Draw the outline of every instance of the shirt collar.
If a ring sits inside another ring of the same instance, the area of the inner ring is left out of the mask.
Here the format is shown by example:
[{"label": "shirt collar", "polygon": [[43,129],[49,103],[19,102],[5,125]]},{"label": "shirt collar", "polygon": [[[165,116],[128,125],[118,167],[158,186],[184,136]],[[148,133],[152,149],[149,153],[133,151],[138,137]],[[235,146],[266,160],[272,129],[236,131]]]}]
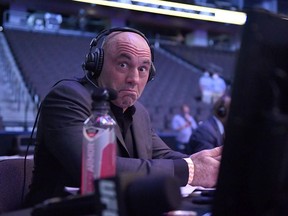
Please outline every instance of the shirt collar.
[{"label": "shirt collar", "polygon": [[123,114],[123,108],[121,108],[110,102],[110,105],[112,113],[116,116],[123,115],[128,115],[133,116],[135,114],[136,110],[135,106],[133,105],[127,108]]}]

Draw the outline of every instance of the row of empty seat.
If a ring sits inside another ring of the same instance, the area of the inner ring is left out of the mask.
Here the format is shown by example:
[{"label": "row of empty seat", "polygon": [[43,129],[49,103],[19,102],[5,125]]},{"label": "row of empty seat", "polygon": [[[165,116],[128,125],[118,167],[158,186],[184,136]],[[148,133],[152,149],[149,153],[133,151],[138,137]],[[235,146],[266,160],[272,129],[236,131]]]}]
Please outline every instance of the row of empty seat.
[{"label": "row of empty seat", "polygon": [[71,35],[67,36],[53,33],[47,33],[17,30],[6,29],[5,34],[21,71],[25,81],[32,94],[36,94],[39,96],[40,100],[44,98],[47,93],[56,81],[65,78],[69,78],[77,76],[79,77],[83,75],[81,68],[81,65],[84,60],[85,55],[88,50],[91,38],[75,36]]},{"label": "row of empty seat", "polygon": [[[84,75],[81,66],[89,49],[89,45],[92,37],[71,35],[66,35],[10,29],[5,29],[5,35],[18,65],[31,94],[37,97],[41,102],[54,83],[61,79],[67,78],[80,77]],[[169,124],[166,120],[170,118],[171,114],[168,110],[174,107],[180,107],[182,103],[186,103],[191,106],[193,114],[198,115],[196,118],[202,120],[209,115],[210,107],[197,102],[195,98],[199,95],[198,80],[201,74],[196,72],[190,67],[172,58],[168,52],[160,48],[155,48],[155,58],[154,63],[157,71],[155,80],[148,83],[144,92],[140,100],[150,111],[154,128],[159,132],[164,132],[170,130]],[[160,107],[162,107],[160,114],[156,111]],[[203,112],[198,109],[207,110]]]},{"label": "row of empty seat", "polygon": [[204,70],[210,70],[210,72],[217,72],[221,74],[225,79],[227,81],[231,82],[233,79],[236,61],[238,53],[237,51],[233,51],[221,50],[213,48],[191,46],[187,46],[182,44],[172,45],[165,44],[165,45],[160,46],[164,49],[180,57],[190,63]]}]

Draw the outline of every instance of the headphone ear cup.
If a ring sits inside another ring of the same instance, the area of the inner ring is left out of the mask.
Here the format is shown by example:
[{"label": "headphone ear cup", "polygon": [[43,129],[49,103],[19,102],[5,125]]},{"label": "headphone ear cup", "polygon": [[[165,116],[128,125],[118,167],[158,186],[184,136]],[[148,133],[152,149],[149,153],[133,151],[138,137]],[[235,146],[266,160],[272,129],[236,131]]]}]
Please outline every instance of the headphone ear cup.
[{"label": "headphone ear cup", "polygon": [[217,112],[217,115],[222,118],[224,118],[225,117],[227,112],[225,107],[224,106],[220,106]]},{"label": "headphone ear cup", "polygon": [[151,67],[149,73],[148,81],[152,81],[155,77],[156,73],[156,69],[154,65],[154,46],[149,44],[148,40],[146,38],[146,40],[149,45],[151,54],[151,58],[152,62]]},{"label": "headphone ear cup", "polygon": [[104,61],[104,51],[102,48],[98,48],[93,52],[91,52],[86,55],[85,62],[84,66],[86,70],[90,72],[93,78],[97,78],[99,77],[103,67]]},{"label": "headphone ear cup", "polygon": [[156,73],[156,69],[152,61],[151,67],[149,73],[148,81],[152,81],[155,77]]}]

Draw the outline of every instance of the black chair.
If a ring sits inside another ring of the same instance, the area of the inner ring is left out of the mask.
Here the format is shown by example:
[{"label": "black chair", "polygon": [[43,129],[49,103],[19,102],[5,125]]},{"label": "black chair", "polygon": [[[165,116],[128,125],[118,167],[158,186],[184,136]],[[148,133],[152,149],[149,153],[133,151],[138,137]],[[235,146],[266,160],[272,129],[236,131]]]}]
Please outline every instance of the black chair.
[{"label": "black chair", "polygon": [[5,159],[0,161],[0,213],[8,212],[18,210],[22,208],[23,199],[28,191],[28,187],[31,183],[33,166],[34,164],[33,159],[26,159],[26,170],[24,170],[24,158],[15,158],[11,159]]}]

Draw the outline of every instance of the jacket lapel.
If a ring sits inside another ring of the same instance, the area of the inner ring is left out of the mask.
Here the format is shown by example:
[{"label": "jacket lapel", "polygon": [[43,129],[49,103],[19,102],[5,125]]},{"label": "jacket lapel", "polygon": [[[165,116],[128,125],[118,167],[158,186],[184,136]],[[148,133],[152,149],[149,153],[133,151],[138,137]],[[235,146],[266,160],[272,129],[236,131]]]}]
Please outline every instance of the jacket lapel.
[{"label": "jacket lapel", "polygon": [[148,157],[147,149],[149,145],[148,140],[147,134],[149,134],[146,132],[147,128],[145,122],[146,122],[143,118],[142,120],[143,115],[140,115],[139,112],[136,111],[136,112],[133,117],[134,118],[133,122],[141,122],[141,124],[132,124],[132,128],[134,136],[136,151],[139,157],[140,158],[147,159]]},{"label": "jacket lapel", "polygon": [[[118,147],[118,152],[120,155],[124,155],[126,154],[130,156],[130,155],[125,144],[121,131],[121,130],[118,124],[116,124],[115,129],[115,134],[118,141],[117,143],[121,145],[119,146]],[[116,119],[113,113],[110,110],[109,114],[113,117],[114,121]],[[121,152],[124,150],[126,152]]]}]

